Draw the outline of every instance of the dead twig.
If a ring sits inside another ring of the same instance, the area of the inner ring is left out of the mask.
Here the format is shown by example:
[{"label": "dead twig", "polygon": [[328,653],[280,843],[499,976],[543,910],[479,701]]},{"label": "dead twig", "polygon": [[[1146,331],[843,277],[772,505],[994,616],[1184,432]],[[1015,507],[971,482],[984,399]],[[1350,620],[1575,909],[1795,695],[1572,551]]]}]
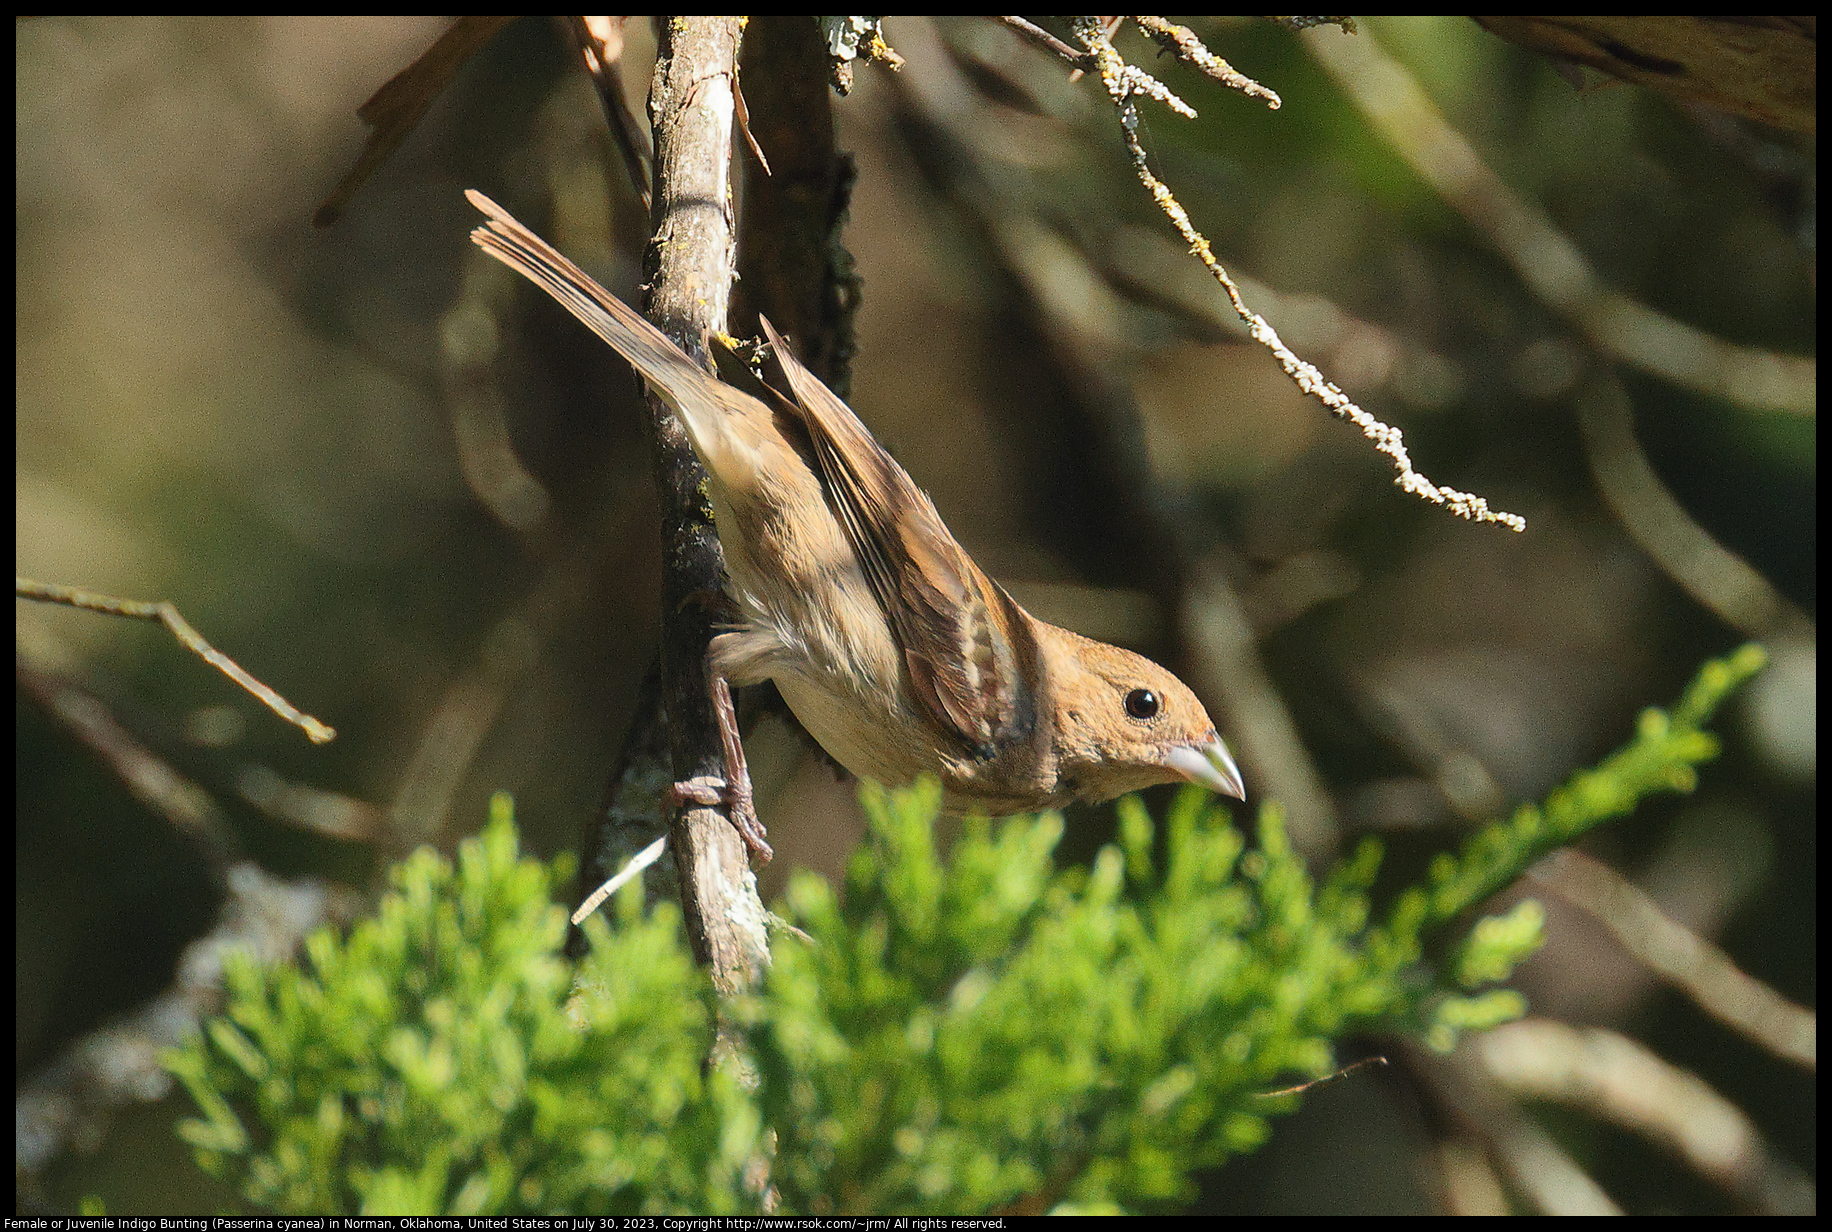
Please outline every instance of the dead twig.
[{"label": "dead twig", "polygon": [[181,643],[222,672],[282,718],[302,729],[314,744],[328,743],[336,734],[333,728],[302,712],[212,646],[183,618],[174,605],[167,601],[143,601],[122,599],[61,585],[38,582],[16,576],[16,598],[61,604],[99,613],[151,621],[164,625]]}]

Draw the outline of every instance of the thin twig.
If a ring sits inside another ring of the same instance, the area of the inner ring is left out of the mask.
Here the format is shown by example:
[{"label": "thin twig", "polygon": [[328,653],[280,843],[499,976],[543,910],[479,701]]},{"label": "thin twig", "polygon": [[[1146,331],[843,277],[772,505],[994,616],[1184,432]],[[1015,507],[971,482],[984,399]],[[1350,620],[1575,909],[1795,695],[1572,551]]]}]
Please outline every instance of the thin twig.
[{"label": "thin twig", "polygon": [[209,791],[185,776],[119,722],[106,705],[87,690],[41,662],[46,656],[21,649],[17,656],[16,682],[22,694],[30,697],[119,780],[139,803],[194,845],[219,883],[240,855],[237,841],[223,809]]},{"label": "thin twig", "polygon": [[646,212],[650,209],[653,150],[647,134],[631,112],[622,86],[621,61],[624,44],[622,28],[628,17],[590,16],[569,16],[561,19],[581,56],[582,61],[599,95],[613,141],[617,145],[624,168]]},{"label": "thin twig", "polygon": [[1267,102],[1269,109],[1276,110],[1281,106],[1281,100],[1275,92],[1241,73],[1219,57],[1210,52],[1197,36],[1186,27],[1173,24],[1158,16],[1135,16],[1131,18],[1144,32],[1180,59],[1224,85]]},{"label": "thin twig", "polygon": [[1360,1060],[1317,1079],[1280,1089],[1256,1093],[1258,1098],[1270,1098],[1279,1096],[1304,1093],[1325,1085],[1333,1083],[1367,1066],[1375,1065],[1386,1067],[1389,1063],[1386,1057],[1377,1055]]},{"label": "thin twig", "polygon": [[1171,190],[1152,171],[1137,132],[1139,117],[1133,97],[1142,93],[1159,98],[1188,116],[1195,113],[1151,77],[1123,60],[1097,20],[1077,17],[1070,21],[1075,34],[1097,61],[1100,76],[1120,115],[1123,136],[1137,175],[1198,257],[1222,286],[1237,314],[1247,325],[1251,337],[1270,350],[1301,391],[1323,403],[1334,414],[1355,424],[1393,463],[1399,474],[1394,482],[1403,489],[1474,521],[1499,523],[1519,532],[1525,529],[1525,520],[1516,514],[1492,511],[1483,497],[1434,484],[1413,469],[1400,430],[1382,422],[1360,408],[1345,393],[1287,347],[1269,322],[1248,308],[1232,278],[1215,257],[1208,242],[1195,227]]},{"label": "thin twig", "polygon": [[736,120],[741,134],[766,175],[772,174],[768,160],[761,146],[751,131],[748,109],[738,77],[734,73],[733,90]]},{"label": "thin twig", "polygon": [[225,674],[285,720],[302,728],[313,744],[327,743],[335,737],[335,729],[296,709],[276,692],[253,677],[227,656],[216,650],[183,618],[174,605],[167,601],[154,602],[122,599],[55,584],[41,583],[16,576],[16,597],[65,605],[100,613],[156,622],[165,626],[181,643]]},{"label": "thin twig", "polygon": [[394,76],[358,109],[358,116],[370,132],[357,162],[314,213],[313,226],[323,228],[335,223],[357,191],[380,169],[411,133],[462,67],[514,19],[515,15],[461,16],[413,63]]},{"label": "thin twig", "polygon": [[1073,67],[1084,70],[1095,67],[1095,59],[1090,53],[1076,50],[1060,40],[1048,31],[1019,16],[1011,15],[1000,15],[997,20],[1028,37],[1061,58]]},{"label": "thin twig", "polygon": [[578,927],[609,897],[630,880],[638,875],[660,858],[666,847],[668,837],[664,834],[630,859],[617,874],[603,883],[586,898],[571,916],[571,923]]}]

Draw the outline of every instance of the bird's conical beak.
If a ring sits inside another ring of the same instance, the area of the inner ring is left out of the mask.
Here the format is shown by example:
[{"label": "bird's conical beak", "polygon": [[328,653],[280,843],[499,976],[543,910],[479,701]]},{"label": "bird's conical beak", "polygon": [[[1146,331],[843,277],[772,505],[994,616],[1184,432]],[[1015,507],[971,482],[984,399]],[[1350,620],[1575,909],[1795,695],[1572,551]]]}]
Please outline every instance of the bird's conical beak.
[{"label": "bird's conical beak", "polygon": [[1206,744],[1173,748],[1166,756],[1166,764],[1187,780],[1203,785],[1220,794],[1245,801],[1244,783],[1240,772],[1225,744],[1218,738]]}]

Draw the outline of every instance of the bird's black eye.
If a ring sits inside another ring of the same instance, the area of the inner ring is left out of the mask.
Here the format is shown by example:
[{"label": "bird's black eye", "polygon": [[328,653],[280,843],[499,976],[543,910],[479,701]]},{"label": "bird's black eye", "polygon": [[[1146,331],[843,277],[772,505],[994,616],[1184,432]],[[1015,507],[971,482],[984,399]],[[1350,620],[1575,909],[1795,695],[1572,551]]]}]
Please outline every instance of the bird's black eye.
[{"label": "bird's black eye", "polygon": [[1129,716],[1138,720],[1148,720],[1158,715],[1161,705],[1160,697],[1150,689],[1141,688],[1130,691],[1124,698],[1124,708]]}]

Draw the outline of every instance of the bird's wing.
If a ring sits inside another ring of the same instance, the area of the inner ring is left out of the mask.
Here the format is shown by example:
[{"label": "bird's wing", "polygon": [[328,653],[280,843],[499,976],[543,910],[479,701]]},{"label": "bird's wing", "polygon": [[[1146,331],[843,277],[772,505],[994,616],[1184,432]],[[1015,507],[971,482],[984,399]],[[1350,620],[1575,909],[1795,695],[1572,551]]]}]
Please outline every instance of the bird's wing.
[{"label": "bird's wing", "polygon": [[835,509],[897,638],[917,698],[937,723],[985,757],[1031,730],[1034,704],[1025,680],[1024,661],[1034,657],[1027,616],[972,560],[953,538],[929,499],[846,405],[797,360],[767,318],[761,324],[791,392],[793,408],[807,428]]}]

